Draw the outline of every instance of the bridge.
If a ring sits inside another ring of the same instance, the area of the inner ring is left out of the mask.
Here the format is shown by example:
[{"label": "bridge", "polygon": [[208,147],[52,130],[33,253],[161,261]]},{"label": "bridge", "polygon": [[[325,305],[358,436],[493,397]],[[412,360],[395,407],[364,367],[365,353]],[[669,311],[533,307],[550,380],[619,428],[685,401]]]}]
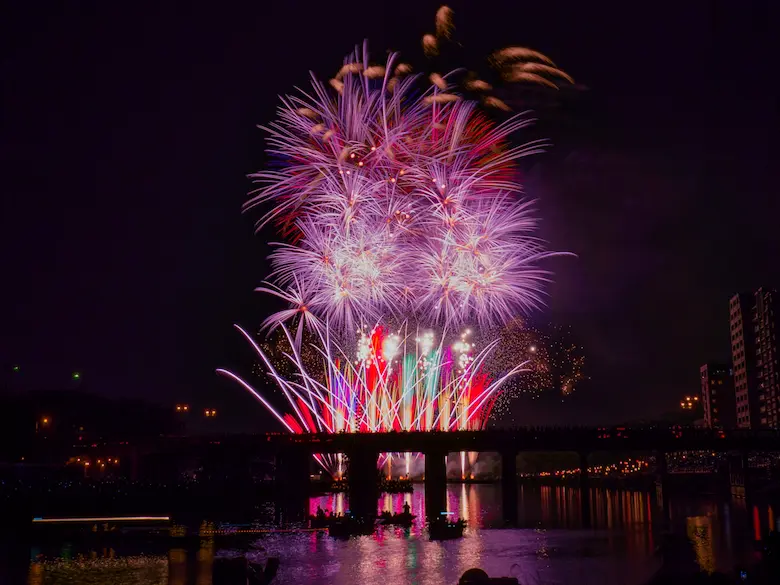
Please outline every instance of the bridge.
[{"label": "bridge", "polygon": [[[780,430],[717,430],[672,426],[668,427],[623,427],[567,428],[533,427],[477,431],[310,434],[279,433],[244,435],[239,434],[183,437],[160,437],[145,445],[123,446],[122,461],[138,459],[145,453],[164,453],[168,458],[206,457],[212,462],[232,461],[233,467],[240,468],[246,464],[246,459],[261,453],[276,457],[276,477],[289,514],[294,517],[304,514],[308,500],[309,476],[313,453],[344,453],[348,460],[347,477],[350,507],[356,513],[374,513],[378,495],[376,463],[379,453],[423,453],[426,510],[433,515],[446,508],[446,458],[448,454],[464,451],[497,453],[501,459],[503,508],[507,520],[517,519],[517,454],[526,451],[542,452],[547,451],[573,452],[579,454],[580,488],[588,489],[588,456],[596,452],[654,452],[658,464],[656,472],[664,485],[666,474],[666,453],[686,451],[728,452],[733,485],[746,484],[748,452],[780,452]],[[589,517],[588,498],[583,498],[583,518]],[[117,455],[116,445],[106,453]]]},{"label": "bridge", "polygon": [[780,430],[719,430],[678,427],[654,428],[603,427],[597,428],[560,428],[540,427],[499,430],[439,432],[340,433],[336,434],[269,434],[264,438],[278,448],[300,448],[312,453],[347,453],[357,450],[369,450],[377,453],[390,452],[414,452],[443,451],[448,452],[471,451],[479,452],[566,451],[585,453],[600,451],[645,451],[666,452],[699,450],[720,452],[729,451],[780,451]]},{"label": "bridge", "polygon": [[[345,453],[349,462],[347,477],[351,510],[357,514],[375,512],[378,491],[376,479],[376,464],[379,453],[423,452],[425,459],[425,489],[426,511],[433,516],[446,508],[446,457],[448,453],[464,451],[499,453],[502,463],[502,495],[504,516],[509,520],[517,517],[517,453],[525,451],[568,451],[580,454],[580,488],[588,494],[588,455],[600,451],[634,451],[655,452],[658,462],[657,472],[662,478],[666,476],[666,453],[681,451],[737,452],[741,474],[747,473],[747,453],[753,451],[780,451],[780,430],[731,430],[703,429],[674,426],[642,428],[618,427],[577,428],[524,428],[482,431],[309,434],[269,434],[262,438],[278,453],[277,474],[292,495],[300,485],[306,485],[311,455],[317,453]],[[589,518],[589,497],[582,499],[583,518]]]}]

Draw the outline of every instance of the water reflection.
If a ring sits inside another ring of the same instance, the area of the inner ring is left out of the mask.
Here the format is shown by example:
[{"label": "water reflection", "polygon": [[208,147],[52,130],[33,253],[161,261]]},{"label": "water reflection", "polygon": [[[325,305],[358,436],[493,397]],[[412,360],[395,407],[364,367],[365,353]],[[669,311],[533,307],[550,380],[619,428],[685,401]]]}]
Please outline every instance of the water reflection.
[{"label": "water reflection", "polygon": [[[519,513],[518,522],[519,527],[538,527],[580,529],[583,525],[580,489],[564,486],[521,486],[518,492]],[[647,492],[592,489],[590,493],[590,526],[597,529],[619,529],[627,526],[644,525],[649,533],[652,522],[654,496]],[[498,528],[504,525],[500,504],[500,490],[498,486],[474,484],[461,484],[448,486],[446,505],[447,513],[465,520],[470,528]],[[387,511],[401,513],[406,502],[410,505],[412,513],[418,516],[416,523],[421,525],[425,514],[424,491],[420,487],[411,494],[383,494],[378,501],[377,512]],[[343,492],[309,499],[309,514],[315,515],[318,507],[337,514],[349,512],[349,499]]]},{"label": "water reflection", "polygon": [[[660,562],[654,555],[659,531],[669,527],[691,540],[691,556],[703,571],[730,571],[737,564],[748,564],[755,556],[754,540],[760,540],[778,525],[772,506],[747,504],[742,500],[723,501],[713,498],[671,499],[668,511],[671,524],[667,525],[654,493],[622,490],[590,489],[590,529],[583,529],[581,490],[564,486],[522,486],[518,492],[518,530],[492,530],[503,525],[500,486],[459,484],[448,486],[447,510],[467,521],[466,538],[444,543],[429,542],[424,529],[425,500],[422,488],[408,494],[383,494],[377,502],[377,511],[402,512],[406,503],[417,517],[411,528],[385,528],[374,535],[342,542],[317,533],[271,534],[258,541],[268,554],[281,557],[281,566],[275,584],[301,583],[384,584],[391,582],[427,584],[455,583],[464,570],[478,565],[493,575],[516,576],[521,582],[644,583]],[[31,551],[28,585],[44,585],[63,582],[79,585],[98,583],[149,585],[212,585],[214,558],[244,551],[219,550],[212,538],[202,538],[197,547],[165,550],[81,549],[67,543]],[[310,499],[309,510],[313,515],[318,508],[344,514],[350,509],[347,495],[340,493]]]}]

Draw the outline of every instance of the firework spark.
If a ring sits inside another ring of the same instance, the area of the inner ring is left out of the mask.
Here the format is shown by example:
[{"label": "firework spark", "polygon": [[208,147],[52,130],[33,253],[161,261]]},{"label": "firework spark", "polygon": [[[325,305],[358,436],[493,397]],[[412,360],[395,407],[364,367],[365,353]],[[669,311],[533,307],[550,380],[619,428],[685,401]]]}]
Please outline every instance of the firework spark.
[{"label": "firework spark", "polygon": [[528,395],[536,399],[541,393],[556,392],[564,399],[573,393],[579,383],[587,378],[584,372],[585,358],[582,347],[575,342],[570,331],[566,328],[556,326],[542,327],[529,325],[525,319],[516,318],[499,331],[489,332],[481,336],[485,339],[498,339],[496,349],[485,363],[486,371],[500,370],[507,363],[525,362],[524,371],[506,384],[495,405],[494,412],[505,414],[510,410],[511,400],[519,395]]},{"label": "firework spark", "polygon": [[461,59],[459,54],[462,49],[462,44],[454,41],[455,27],[455,12],[447,6],[441,6],[435,15],[435,34],[425,34],[422,39],[423,52],[428,61],[428,69],[432,71],[431,76],[438,76],[440,71],[447,70],[454,71],[450,76],[449,84],[453,87],[457,87],[463,95],[476,94],[471,97],[480,98],[484,106],[502,111],[512,110],[505,102],[491,93],[502,82],[516,84],[521,87],[529,85],[557,90],[564,85],[574,85],[574,79],[565,72],[557,67],[550,57],[538,51],[526,47],[514,46],[504,48],[494,52],[487,61],[488,66],[479,71],[469,70],[462,66],[462,61],[471,61]]},{"label": "firework spark", "polygon": [[[281,413],[250,384],[234,373],[220,368],[218,373],[239,383],[267,408],[290,433],[337,432],[441,431],[484,429],[505,381],[526,368],[522,362],[493,378],[484,373],[483,366],[499,342],[494,342],[479,351],[469,339],[470,332],[464,332],[456,343],[448,347],[431,332],[390,331],[381,326],[359,333],[356,354],[350,355],[325,333],[309,348],[319,354],[322,375],[315,374],[319,369],[305,362],[317,360],[296,350],[292,336],[285,326],[280,327],[286,339],[283,364],[295,371],[294,375],[283,374],[276,358],[262,349],[245,329],[235,326],[257,352],[268,375],[280,389],[292,413]],[[340,461],[337,456],[318,456],[318,462],[328,471],[336,476]]]}]

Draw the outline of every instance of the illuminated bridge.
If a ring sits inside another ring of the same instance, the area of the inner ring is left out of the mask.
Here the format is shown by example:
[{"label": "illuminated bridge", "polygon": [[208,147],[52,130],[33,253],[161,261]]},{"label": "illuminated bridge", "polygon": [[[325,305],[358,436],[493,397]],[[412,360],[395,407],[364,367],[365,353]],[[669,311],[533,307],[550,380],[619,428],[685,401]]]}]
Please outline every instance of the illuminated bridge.
[{"label": "illuminated bridge", "polygon": [[[345,453],[350,461],[347,476],[351,509],[358,513],[372,513],[377,498],[376,463],[380,452],[408,452],[423,453],[425,457],[425,487],[426,509],[432,513],[446,508],[446,457],[448,453],[464,451],[481,452],[497,452],[501,457],[502,465],[503,507],[506,518],[517,517],[517,453],[525,451],[568,451],[580,454],[580,487],[587,489],[588,476],[587,471],[589,454],[595,452],[617,452],[636,451],[653,452],[657,454],[659,476],[666,476],[665,453],[681,451],[704,451],[737,453],[742,471],[747,469],[747,453],[754,451],[780,451],[780,431],[718,430],[676,427],[658,428],[601,427],[597,428],[530,428],[476,431],[313,434],[270,434],[253,440],[265,440],[278,454],[277,472],[287,489],[306,484],[311,455],[315,453]],[[583,508],[587,508],[588,498],[583,498]]]},{"label": "illuminated bridge", "polygon": [[690,450],[722,451],[780,451],[780,431],[718,430],[676,427],[662,428],[553,428],[545,427],[504,430],[438,432],[347,433],[331,434],[266,434],[265,439],[280,448],[300,448],[312,453],[329,453],[368,450],[376,452],[442,452],[475,451],[479,452],[564,451],[587,453],[598,451],[647,451],[666,452]]}]

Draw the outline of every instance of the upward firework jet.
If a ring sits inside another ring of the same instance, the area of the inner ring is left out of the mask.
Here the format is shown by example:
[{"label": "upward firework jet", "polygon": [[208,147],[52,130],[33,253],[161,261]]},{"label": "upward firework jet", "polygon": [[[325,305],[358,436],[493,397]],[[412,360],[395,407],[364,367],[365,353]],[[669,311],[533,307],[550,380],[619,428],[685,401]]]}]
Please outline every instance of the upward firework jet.
[{"label": "upward firework jet", "polygon": [[[515,180],[518,159],[542,151],[542,142],[512,145],[511,137],[531,123],[526,116],[514,116],[499,124],[493,121],[451,84],[452,75],[434,72],[427,79],[411,75],[411,68],[392,54],[385,63],[372,63],[365,47],[352,53],[327,85],[312,77],[311,90],[283,98],[277,120],[267,125],[269,152],[280,164],[252,175],[257,185],[245,209],[266,208],[257,228],[274,223],[286,239],[271,253],[272,273],[258,290],[280,298],[288,307],[265,320],[263,329],[284,331],[284,366],[245,334],[287,401],[288,413],[276,412],[268,401],[235,374],[220,370],[252,391],[290,432],[482,429],[504,382],[523,368],[523,361],[488,370],[483,366],[498,343],[486,342],[477,353],[467,334],[454,335],[471,324],[485,329],[501,326],[519,313],[527,313],[541,306],[549,273],[539,265],[552,254],[537,237],[532,202],[519,198],[521,187]],[[553,75],[553,66],[544,55],[517,51],[495,57],[501,67],[535,63],[550,70],[530,69],[528,75]],[[437,12],[436,33],[423,42],[428,54],[439,54],[441,41],[452,36],[452,11],[444,7]],[[309,349],[303,341],[306,335],[315,340]]]},{"label": "upward firework jet", "polygon": [[[295,349],[292,337],[282,325],[290,351],[282,363],[293,367],[297,375],[289,377],[279,374],[279,368],[244,329],[237,328],[252,346],[285,397],[292,412],[283,414],[274,409],[257,391],[233,373],[220,369],[219,373],[237,381],[258,398],[287,430],[293,433],[480,430],[484,428],[504,382],[524,368],[522,362],[496,379],[492,379],[481,370],[496,342],[478,352],[469,339],[470,332],[465,332],[450,347],[437,340],[432,332],[391,332],[378,325],[369,332],[360,332],[355,355],[350,356],[324,334],[318,345],[324,372],[320,375],[312,374],[300,352]],[[338,468],[338,458],[323,456],[317,460],[330,472]]]}]

